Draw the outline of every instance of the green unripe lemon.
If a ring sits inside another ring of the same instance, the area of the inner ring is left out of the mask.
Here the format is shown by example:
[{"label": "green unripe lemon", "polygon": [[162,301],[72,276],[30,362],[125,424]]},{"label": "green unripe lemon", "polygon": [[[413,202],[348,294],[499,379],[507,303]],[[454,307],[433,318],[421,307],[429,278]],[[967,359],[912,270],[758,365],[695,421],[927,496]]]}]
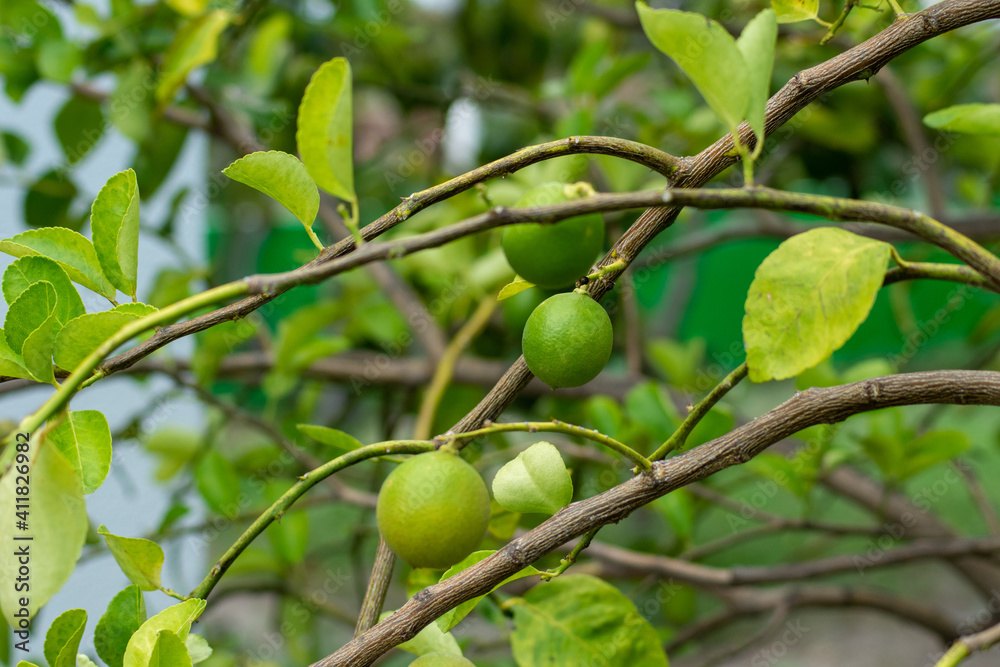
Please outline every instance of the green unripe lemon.
[{"label": "green unripe lemon", "polygon": [[[600,214],[589,214],[568,219],[552,224],[530,223],[509,226],[503,231],[502,244],[508,262],[518,275],[528,281],[545,288],[559,288],[571,285],[579,278],[584,276],[602,249],[604,237],[604,223]],[[561,183],[549,183],[531,190],[518,202],[516,206],[537,206],[560,203],[573,198],[573,186],[566,186]]]},{"label": "green unripe lemon", "polygon": [[475,664],[462,656],[451,654],[437,652],[435,653],[425,654],[410,663],[409,667],[475,667]]},{"label": "green unripe lemon", "polygon": [[552,388],[580,386],[595,378],[606,365],[612,349],[613,335],[611,320],[603,307],[587,295],[576,292],[557,294],[541,303],[530,315],[523,331],[522,347],[525,360],[532,373]]},{"label": "green unripe lemon", "polygon": [[447,568],[462,560],[478,546],[485,535],[490,515],[490,498],[484,481],[476,470],[457,455],[441,451],[434,451],[412,457],[393,470],[383,484],[377,500],[376,517],[380,533],[393,552],[413,567]]}]

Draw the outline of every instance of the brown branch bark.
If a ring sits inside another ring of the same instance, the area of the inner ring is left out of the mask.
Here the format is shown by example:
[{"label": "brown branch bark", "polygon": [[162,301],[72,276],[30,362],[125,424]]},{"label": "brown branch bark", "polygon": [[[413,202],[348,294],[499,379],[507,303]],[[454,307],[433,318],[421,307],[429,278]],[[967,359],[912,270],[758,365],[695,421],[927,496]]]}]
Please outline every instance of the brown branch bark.
[{"label": "brown branch bark", "polygon": [[440,615],[462,602],[489,592],[495,585],[562,544],[594,528],[619,521],[656,498],[726,468],[746,462],[764,449],[804,428],[822,423],[836,423],[860,412],[899,405],[937,403],[972,405],[1000,405],[1000,373],[987,371],[938,371],[887,376],[841,386],[801,391],[779,407],[717,439],[668,460],[655,463],[650,473],[639,475],[599,495],[573,503],[536,528],[515,539],[487,559],[441,583],[421,591],[392,616],[315,665],[321,667],[369,665],[390,648],[410,638]]}]

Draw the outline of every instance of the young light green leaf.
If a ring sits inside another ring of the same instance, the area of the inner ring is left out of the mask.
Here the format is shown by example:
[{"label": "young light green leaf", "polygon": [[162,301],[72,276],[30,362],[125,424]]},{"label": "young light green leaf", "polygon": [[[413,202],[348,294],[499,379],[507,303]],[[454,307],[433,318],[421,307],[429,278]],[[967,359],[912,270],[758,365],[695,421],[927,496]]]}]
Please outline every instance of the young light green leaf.
[{"label": "young light green leaf", "polygon": [[[610,584],[590,575],[563,575],[549,582],[535,586],[523,598],[523,602],[512,606],[515,626],[511,639],[514,658],[520,667],[541,667],[545,665],[641,665],[645,667],[667,667],[668,663],[658,633],[639,613],[630,600]],[[614,650],[613,661],[609,660],[609,648]]]},{"label": "young light green leaf", "polygon": [[63,268],[56,262],[46,257],[36,255],[18,258],[8,266],[3,275],[2,289],[4,297],[8,304],[12,304],[23,291],[36,282],[46,281],[52,284],[57,296],[56,317],[59,329],[70,320],[86,312],[82,299]]},{"label": "young light green leaf", "polygon": [[76,470],[82,481],[84,495],[91,493],[101,486],[110,469],[112,450],[112,437],[107,420],[100,411],[92,410],[70,411],[65,420],[49,433],[50,441],[57,447]]},{"label": "young light green leaf", "polygon": [[699,14],[669,9],[651,9],[645,3],[637,2],[636,6],[644,32],[652,44],[675,61],[692,81],[716,114],[731,130],[735,130],[744,119],[750,93],[750,83],[745,63],[733,37],[718,23]]},{"label": "young light green leaf", "polygon": [[534,286],[535,285],[516,276],[513,281],[504,286],[500,291],[496,300],[501,301],[513,296]]},{"label": "young light green leaf", "polygon": [[7,342],[6,335],[0,328],[0,376],[29,379],[32,377],[24,365],[24,361],[22,356],[12,350]]},{"label": "young light green leaf", "polygon": [[822,361],[845,343],[867,316],[881,287],[890,254],[890,247],[886,243],[858,236],[844,230],[823,227],[797,235],[782,243],[758,268],[748,293],[743,328],[750,379],[755,382],[792,377]]},{"label": "young light green leaf", "polygon": [[155,94],[156,102],[162,106],[172,101],[177,91],[184,83],[189,73],[195,68],[214,61],[217,56],[218,38],[231,21],[231,14],[224,10],[213,10],[194,18],[180,29],[164,56],[159,82]]},{"label": "young light green leaf", "polygon": [[353,118],[351,69],[347,59],[337,57],[323,64],[313,75],[305,91],[299,107],[296,143],[304,165],[317,185],[331,194],[347,201],[355,201],[353,166]]},{"label": "young light green leaf", "polygon": [[964,134],[987,135],[1000,135],[1000,104],[962,104],[945,108],[924,116],[924,123],[931,127]]},{"label": "young light green leaf", "polygon": [[[15,520],[18,505],[16,489],[21,468],[15,468],[16,474],[5,474],[0,480],[0,512],[11,520],[0,522],[0,547],[8,555],[0,559],[0,581],[14,582],[19,575],[18,549],[30,547],[31,571],[45,574],[32,578],[28,609],[30,619],[59,590],[74,570],[86,537],[88,522],[80,481],[72,467],[57,449],[34,437],[24,452],[19,439],[13,466],[26,465],[31,482],[31,513],[24,519],[26,526],[20,527]],[[17,628],[17,621],[12,614],[21,607],[18,600],[25,593],[16,591],[14,585],[0,586],[0,606],[8,623]],[[32,538],[30,543],[14,539],[28,535]]]},{"label": "young light green leaf", "polygon": [[[442,632],[448,632],[464,619],[487,594],[484,594],[462,603],[457,607],[447,612],[437,619],[437,624]],[[454,565],[442,574],[440,581],[447,579],[481,561],[493,554],[496,550],[482,550],[474,552],[458,563]],[[527,577],[541,574],[535,567],[530,565],[500,582],[491,590],[496,590],[510,582]]]},{"label": "young light green leaf", "polygon": [[737,47],[744,59],[749,86],[747,99],[746,120],[754,132],[758,147],[762,147],[764,136],[765,110],[769,94],[774,57],[774,52],[777,35],[777,24],[775,12],[769,8],[757,14],[744,28],[736,43]]},{"label": "young light green leaf", "polygon": [[156,543],[142,538],[130,538],[117,536],[109,532],[105,526],[101,525],[98,530],[98,534],[104,536],[106,543],[114,558],[131,582],[136,585],[142,590],[149,591],[161,589],[161,571],[164,559],[163,549]]},{"label": "young light green leaf", "polygon": [[151,305],[139,302],[118,304],[110,312],[122,313],[139,318],[155,313],[158,309]]},{"label": "young light green leaf", "polygon": [[146,667],[190,667],[192,662],[185,643],[178,635],[168,629],[162,629],[157,632]]},{"label": "young light green leaf", "polygon": [[123,667],[147,667],[160,630],[168,630],[176,635],[181,641],[185,641],[190,631],[191,623],[200,616],[206,605],[205,600],[197,599],[190,599],[170,607],[149,619],[134,633],[128,643],[123,661]]},{"label": "young light green leaf", "polygon": [[77,232],[61,227],[47,227],[29,230],[15,236],[0,241],[0,251],[16,257],[39,255],[45,256],[58,262],[73,281],[111,300],[115,298],[115,289],[103,274],[93,246],[90,241]]},{"label": "young light green leaf", "polygon": [[26,289],[11,303],[6,316],[4,330],[7,342],[13,351],[24,356],[24,345],[30,334],[40,327],[53,314],[57,306],[57,296],[54,286],[49,281],[39,281],[31,285]]},{"label": "young light green leaf", "polygon": [[135,172],[131,168],[111,176],[101,189],[93,203],[90,216],[93,242],[98,260],[106,277],[116,288],[134,299],[136,294],[139,224],[139,195]]},{"label": "young light green leaf", "polygon": [[776,14],[777,22],[781,24],[788,23],[792,23],[816,18],[818,14],[819,4],[819,0],[771,0],[771,4],[772,8]]},{"label": "young light green leaf", "polygon": [[519,454],[516,458],[505,465],[497,472],[492,485],[494,497],[501,506],[512,512],[553,514],[570,502],[573,494],[572,480],[557,449],[548,442],[538,442]]},{"label": "young light green leaf", "polygon": [[110,667],[122,667],[126,648],[131,637],[148,618],[142,593],[139,587],[133,584],[116,594],[95,628],[94,644],[99,657]]},{"label": "young light green leaf", "polygon": [[361,447],[362,443],[352,436],[342,431],[318,425],[304,424],[298,424],[296,427],[300,432],[316,441],[333,448],[339,454],[348,452]]},{"label": "young light green leaf", "polygon": [[78,654],[76,657],[75,667],[100,667],[85,654]]},{"label": "young light green leaf", "polygon": [[130,312],[112,310],[97,313],[89,313],[73,319],[63,327],[56,338],[54,350],[54,358],[56,366],[71,372],[92,352],[125,325],[139,318]]},{"label": "young light green leaf", "polygon": [[196,664],[209,658],[212,654],[213,650],[204,637],[194,633],[190,633],[185,640],[185,644],[189,655],[191,659],[192,664]]},{"label": "young light green leaf", "polygon": [[208,4],[208,0],[165,0],[166,4],[179,13],[185,16],[191,17],[199,14],[204,11]]},{"label": "young light green leaf", "polygon": [[44,654],[51,667],[75,667],[77,654],[87,620],[87,612],[82,609],[71,609],[60,614],[52,623],[46,634],[44,644]]},{"label": "young light green leaf", "polygon": [[263,151],[249,154],[237,160],[224,169],[222,173],[267,195],[289,210],[310,231],[318,213],[320,202],[320,196],[316,183],[298,158],[280,151]]}]

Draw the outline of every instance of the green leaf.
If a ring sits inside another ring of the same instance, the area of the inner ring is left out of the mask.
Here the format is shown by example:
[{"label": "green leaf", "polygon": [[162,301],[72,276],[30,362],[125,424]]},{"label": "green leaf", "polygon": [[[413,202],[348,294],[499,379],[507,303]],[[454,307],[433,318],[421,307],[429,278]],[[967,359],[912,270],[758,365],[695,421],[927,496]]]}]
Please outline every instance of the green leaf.
[{"label": "green leaf", "polygon": [[29,230],[7,239],[0,240],[0,251],[16,257],[39,255],[47,256],[60,264],[73,281],[111,300],[115,298],[115,289],[107,280],[102,271],[93,246],[90,241],[77,232],[62,227],[49,227],[40,229]]},{"label": "green leaf", "polygon": [[318,186],[337,197],[350,202],[355,201],[353,166],[353,119],[351,69],[347,60],[343,58],[334,58],[321,66],[313,75],[305,91],[299,107],[296,143],[304,165]]},{"label": "green leaf", "polygon": [[206,605],[205,600],[197,599],[190,599],[168,608],[144,622],[140,628],[134,633],[128,643],[123,661],[123,667],[148,667],[160,630],[168,630],[175,634],[181,641],[185,641],[190,631],[191,623],[200,616]]},{"label": "green leaf", "polygon": [[771,4],[772,8],[776,14],[777,22],[781,24],[788,23],[792,23],[816,18],[818,14],[819,4],[819,0],[771,0]]},{"label": "green leaf", "polygon": [[573,493],[572,480],[557,449],[548,442],[538,442],[531,446],[505,465],[497,472],[492,485],[494,497],[501,506],[512,512],[553,514],[571,502]]},{"label": "green leaf", "polygon": [[844,230],[824,227],[811,230],[788,239],[766,258],[758,268],[748,293],[743,328],[750,379],[755,382],[792,377],[821,362],[846,342],[866,318],[881,286],[890,254],[890,246],[886,243],[858,236]]},{"label": "green leaf", "polygon": [[33,377],[24,366],[24,361],[21,355],[12,350],[7,342],[6,335],[0,328],[0,376],[29,379]]},{"label": "green leaf", "polygon": [[77,654],[87,620],[87,612],[82,609],[71,609],[60,614],[52,623],[46,634],[44,644],[44,654],[51,667],[75,667]]},{"label": "green leaf", "polygon": [[[59,590],[74,570],[86,537],[88,522],[80,481],[74,470],[57,449],[35,436],[27,447],[17,440],[13,468],[0,479],[0,512],[9,519],[0,523],[0,547],[5,555],[0,561],[0,581],[14,582],[18,576],[18,558],[13,557],[19,548],[30,545],[31,572],[45,576],[34,576],[31,581],[31,593],[27,607],[30,619]],[[18,529],[14,519],[16,515],[18,477],[23,474],[20,466],[26,466],[30,482],[30,497],[31,511],[26,520],[27,530]],[[0,606],[8,623],[13,627],[17,627],[13,614],[20,608],[19,599],[25,596],[12,585],[0,586]],[[30,543],[14,539],[29,535],[33,538]]]},{"label": "green leaf", "polygon": [[320,206],[320,195],[315,182],[303,164],[296,157],[280,151],[254,152],[237,160],[224,169],[222,173],[267,195],[282,205],[300,220],[307,230],[311,230]]},{"label": "green leaf", "polygon": [[955,430],[938,430],[929,432],[909,442],[905,447],[906,451],[899,468],[898,475],[900,480],[905,480],[933,466],[950,460],[965,452],[970,446],[969,438],[965,433]]},{"label": "green leaf", "polygon": [[122,667],[126,648],[131,637],[148,618],[142,592],[138,586],[130,585],[115,595],[95,628],[94,644],[99,657],[110,667]]},{"label": "green leaf", "polygon": [[199,461],[194,472],[195,478],[199,491],[209,507],[222,516],[227,516],[232,512],[232,508],[238,505],[240,493],[239,476],[232,464],[214,449],[209,449]]},{"label": "green leaf", "polygon": [[36,62],[40,74],[45,78],[64,84],[70,83],[74,71],[80,64],[82,59],[80,50],[74,43],[61,39],[50,39],[41,43],[36,56]]},{"label": "green leaf", "polygon": [[963,104],[945,108],[924,116],[924,123],[931,127],[958,133],[982,135],[1000,135],[1000,104]]},{"label": "green leaf", "polygon": [[65,420],[50,432],[50,439],[76,470],[82,481],[84,495],[91,493],[101,486],[110,469],[112,450],[112,437],[107,420],[101,412],[94,410],[70,411]]},{"label": "green leaf", "polygon": [[157,543],[141,538],[130,538],[117,536],[109,532],[105,526],[101,525],[98,530],[98,534],[104,536],[106,543],[114,558],[131,582],[136,585],[142,590],[149,591],[161,589],[161,571],[164,559],[163,549]]},{"label": "green leaf", "polygon": [[4,297],[8,304],[12,304],[29,286],[37,282],[46,281],[53,286],[57,298],[56,319],[60,328],[72,319],[86,312],[83,302],[64,269],[56,261],[38,255],[21,257],[10,264],[3,274],[2,289]]},{"label": "green leaf", "polygon": [[78,654],[76,657],[75,667],[100,667],[85,654]]},{"label": "green leaf", "polygon": [[8,160],[19,166],[23,165],[30,152],[30,145],[20,136],[11,132],[0,132],[0,153],[4,157],[0,162]]},{"label": "green leaf", "polygon": [[[395,647],[419,656],[434,653],[441,653],[452,655],[461,656],[462,652],[455,637],[449,632],[443,630],[434,622],[425,627],[413,638]],[[379,622],[396,612],[387,612],[380,615]]]},{"label": "green leaf", "polygon": [[93,203],[90,216],[93,242],[97,257],[105,275],[115,288],[135,299],[136,293],[139,228],[139,197],[135,171],[128,169],[112,176],[102,188]]},{"label": "green leaf", "polygon": [[699,14],[669,9],[653,9],[638,1],[636,5],[644,32],[652,44],[675,61],[692,81],[716,114],[732,131],[744,120],[750,93],[751,84],[746,65],[733,37],[718,23]]},{"label": "green leaf", "polygon": [[334,449],[337,456],[361,447],[362,443],[352,436],[342,431],[318,425],[304,424],[297,424],[296,427],[300,432],[316,441],[328,446]]},{"label": "green leaf", "polygon": [[84,217],[70,214],[70,208],[78,192],[77,188],[67,172],[54,169],[45,173],[27,187],[23,202],[23,212],[25,223],[30,227],[40,228],[47,227],[62,227],[78,231],[84,221]]},{"label": "green leaf", "polygon": [[196,664],[207,659],[212,655],[213,651],[205,638],[198,634],[190,633],[185,640],[185,644],[192,663]]},{"label": "green leaf", "polygon": [[98,313],[89,313],[71,320],[59,333],[56,339],[54,351],[54,359],[57,366],[68,371],[75,369],[85,358],[125,325],[138,319],[138,315],[122,310],[115,309]]},{"label": "green leaf", "polygon": [[165,54],[160,73],[160,80],[155,93],[156,102],[162,106],[172,101],[177,91],[184,83],[189,73],[195,68],[214,61],[217,56],[218,38],[231,21],[231,14],[224,10],[213,10],[193,19],[181,28]]},{"label": "green leaf", "polygon": [[133,163],[137,176],[140,198],[147,199],[153,196],[171,172],[185,144],[188,134],[188,128],[183,125],[170,122],[159,117],[154,117],[149,135],[140,145]]},{"label": "green leaf", "polygon": [[683,342],[662,338],[652,340],[647,344],[646,349],[650,362],[654,367],[668,382],[677,387],[696,387],[699,379],[699,370],[705,357],[706,343],[705,338],[696,338]]},{"label": "green leaf", "polygon": [[670,525],[677,539],[684,544],[690,543],[693,538],[696,520],[695,504],[690,492],[682,488],[672,492],[655,500],[651,505],[660,512]]},{"label": "green leaf", "polygon": [[[26,338],[22,351],[22,357],[24,361],[24,365],[34,379],[40,382],[55,384],[53,361],[53,349],[56,325],[55,311],[54,311]],[[39,284],[49,285],[43,282]]]},{"label": "green leaf", "polygon": [[744,28],[736,43],[745,63],[749,87],[747,99],[746,118],[749,125],[755,134],[758,146],[762,146],[764,138],[765,112],[769,95],[774,56],[774,52],[777,35],[777,24],[775,12],[769,8],[757,14]]},{"label": "green leaf", "polygon": [[[437,624],[443,632],[447,632],[459,624],[476,606],[482,600],[486,597],[487,593],[462,603],[457,607],[447,612],[437,619]],[[482,550],[474,552],[458,563],[454,565],[442,574],[440,581],[447,579],[481,561],[493,554],[496,550]],[[495,591],[510,582],[530,576],[536,576],[541,573],[534,566],[530,565],[507,578],[492,588],[490,592]]]},{"label": "green leaf", "polygon": [[550,582],[535,586],[524,597],[522,603],[513,606],[515,628],[511,636],[513,655],[519,667],[536,667],[555,665],[641,665],[645,667],[667,667],[668,662],[656,630],[640,615],[630,600],[608,583],[590,575],[563,575]]},{"label": "green leaf", "polygon": [[155,73],[145,60],[137,58],[119,73],[118,85],[109,98],[110,119],[123,135],[137,143],[143,143],[150,135],[152,123],[152,102],[150,94],[156,85]]},{"label": "green leaf", "polygon": [[803,475],[793,461],[780,454],[769,452],[765,452],[756,456],[747,463],[748,469],[763,478],[771,480],[784,487],[801,499],[806,500],[812,487],[812,480]]},{"label": "green leaf", "polygon": [[191,17],[199,14],[204,11],[208,4],[208,0],[164,0],[166,4],[179,13],[185,16]]},{"label": "green leaf", "polygon": [[57,298],[54,286],[49,281],[40,281],[32,284],[20,293],[15,300],[11,303],[6,316],[4,329],[7,342],[12,350],[17,353],[23,355],[23,347],[30,334],[40,327],[55,312],[57,305]]},{"label": "green leaf", "polygon": [[96,101],[81,95],[75,95],[69,99],[59,112],[54,121],[55,132],[69,164],[74,164],[88,154],[103,136],[105,123],[100,104]]},{"label": "green leaf", "polygon": [[185,643],[178,635],[168,629],[162,629],[157,632],[156,638],[151,650],[149,659],[145,666],[149,667],[190,667],[192,662]]},{"label": "green leaf", "polygon": [[534,286],[535,285],[516,276],[513,281],[502,287],[496,300],[501,301],[513,296]]}]

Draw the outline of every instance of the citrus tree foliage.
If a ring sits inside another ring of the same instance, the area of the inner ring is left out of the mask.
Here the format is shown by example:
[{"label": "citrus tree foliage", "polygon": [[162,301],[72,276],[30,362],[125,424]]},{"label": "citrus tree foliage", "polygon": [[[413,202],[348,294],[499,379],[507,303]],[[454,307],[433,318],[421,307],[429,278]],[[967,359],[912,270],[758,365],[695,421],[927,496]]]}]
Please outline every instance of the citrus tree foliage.
[{"label": "citrus tree foliage", "polygon": [[[36,90],[58,91],[51,129],[0,122],[0,174],[16,193],[24,224],[4,226],[0,392],[40,397],[26,413],[3,409],[0,491],[0,611],[10,628],[0,643],[3,664],[122,667],[276,664],[511,665],[667,665],[671,659],[773,664],[787,653],[813,665],[810,641],[835,642],[837,664],[892,664],[928,658],[905,651],[914,632],[932,635],[937,664],[952,665],[996,641],[997,443],[1000,263],[994,241],[1000,234],[1000,103],[995,78],[997,1],[946,0],[932,7],[789,0],[630,5],[611,2],[274,2],[5,0],[0,7],[0,74],[8,106],[28,104]],[[113,477],[141,474],[114,466],[123,448],[139,446],[157,464],[149,480],[173,500],[144,535],[118,535],[115,516],[87,501]],[[128,585],[103,585],[96,619],[53,598],[93,558],[114,559]],[[85,395],[112,375],[138,389],[159,375],[175,386],[165,399],[135,391],[131,404],[96,406]],[[208,148],[198,191],[166,189],[184,147],[198,136]],[[885,653],[865,656],[839,624],[856,613],[888,615],[900,622],[873,630]],[[207,428],[143,421],[143,414],[184,395],[198,400]],[[191,261],[179,231],[196,223],[207,241],[208,264]],[[165,249],[171,265],[145,281],[143,240]],[[38,131],[48,129],[62,154],[55,165],[36,160]],[[128,161],[114,166],[97,148],[109,140],[129,144]],[[234,617],[266,629],[267,651],[228,622]],[[203,550],[171,549],[194,535]],[[177,573],[203,572],[193,589]],[[965,596],[944,593],[959,578]],[[87,192],[95,170],[104,187]]]}]

